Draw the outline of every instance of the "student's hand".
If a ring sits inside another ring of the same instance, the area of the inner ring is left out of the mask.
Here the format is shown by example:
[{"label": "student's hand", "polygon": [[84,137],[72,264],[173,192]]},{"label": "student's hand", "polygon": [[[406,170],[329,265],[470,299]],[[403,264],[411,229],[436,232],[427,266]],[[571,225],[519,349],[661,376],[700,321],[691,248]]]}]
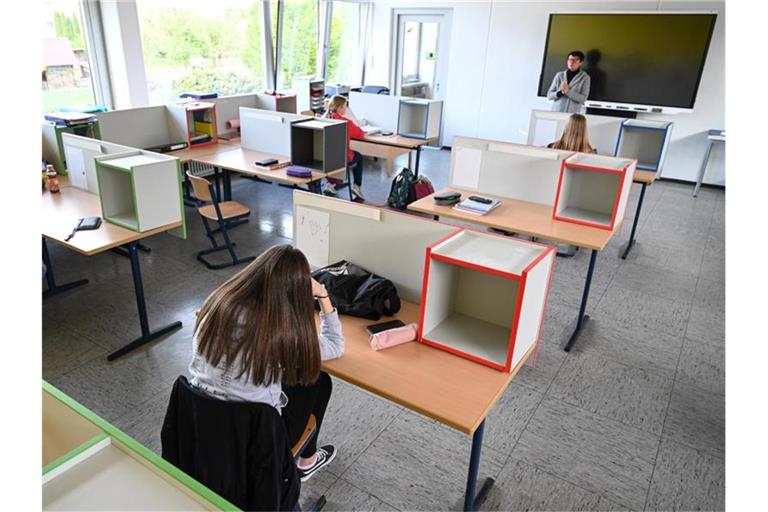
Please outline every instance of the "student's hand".
[{"label": "student's hand", "polygon": [[313,278],[311,278],[312,286],[312,294],[314,298],[323,297],[327,297],[328,293],[324,285],[320,283]]},{"label": "student's hand", "polygon": [[317,298],[320,305],[320,308],[323,314],[327,314],[332,313],[334,309],[327,292],[325,286],[316,281],[313,277],[312,280],[312,291],[313,297]]},{"label": "student's hand", "polygon": [[569,91],[570,86],[569,85],[567,81],[564,81],[561,87],[562,92],[566,95]]}]

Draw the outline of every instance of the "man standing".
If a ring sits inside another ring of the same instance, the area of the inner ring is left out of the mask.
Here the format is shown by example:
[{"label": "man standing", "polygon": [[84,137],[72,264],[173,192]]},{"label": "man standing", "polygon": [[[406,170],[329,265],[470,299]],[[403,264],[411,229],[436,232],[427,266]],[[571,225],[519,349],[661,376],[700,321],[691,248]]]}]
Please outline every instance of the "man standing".
[{"label": "man standing", "polygon": [[556,74],[548,91],[547,98],[553,101],[552,111],[575,113],[580,112],[582,106],[588,97],[590,89],[590,78],[588,74],[581,69],[585,57],[583,52],[577,50],[569,53],[567,61],[567,69]]}]

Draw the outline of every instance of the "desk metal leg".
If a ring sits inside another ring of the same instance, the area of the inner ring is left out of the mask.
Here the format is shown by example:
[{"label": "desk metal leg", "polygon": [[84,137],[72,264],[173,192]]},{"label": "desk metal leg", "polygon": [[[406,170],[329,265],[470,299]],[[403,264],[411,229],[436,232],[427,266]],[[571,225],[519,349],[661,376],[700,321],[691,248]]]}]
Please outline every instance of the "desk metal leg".
[{"label": "desk metal leg", "polygon": [[621,255],[621,259],[626,259],[635,242],[635,236],[636,230],[638,223],[646,189],[647,185],[646,183],[641,183],[641,190],[634,218],[630,236],[629,240],[626,245],[622,248]]},{"label": "desk metal leg", "polygon": [[213,167],[214,173],[214,186],[216,193],[217,197],[221,200],[222,196],[221,191],[221,178],[220,180],[221,170],[217,167]]},{"label": "desk metal leg", "polygon": [[697,195],[701,186],[703,179],[708,163],[713,145],[713,141],[709,139],[707,150],[698,175],[695,187],[693,193],[693,197],[697,197]]},{"label": "desk metal leg", "polygon": [[133,279],[141,329],[141,336],[119,349],[106,356],[108,361],[112,361],[131,351],[156,339],[161,336],[181,328],[182,324],[179,320],[155,331],[150,331],[145,301],[138,254],[138,243],[135,241],[129,244],[128,249],[130,255]]},{"label": "desk metal leg", "polygon": [[84,279],[61,285],[56,285],[52,264],[47,247],[46,239],[43,236],[42,242],[43,261],[46,267],[46,271],[45,276],[48,289],[43,294],[44,299],[72,289],[89,283],[88,279]]},{"label": "desk metal leg", "polygon": [[494,479],[490,478],[486,478],[483,482],[479,492],[475,493],[476,486],[482,447],[485,419],[478,427],[473,436],[471,454],[465,494],[465,498],[463,510],[468,511],[476,510],[482,505],[494,483]]},{"label": "desk metal leg", "polygon": [[416,157],[414,174],[417,179],[419,175],[420,156],[422,147],[420,145],[416,147]]},{"label": "desk metal leg", "polygon": [[593,249],[591,255],[584,289],[578,316],[575,328],[564,348],[565,352],[569,352],[577,339],[585,323],[589,320],[589,316],[585,314],[592,279],[598,251]]},{"label": "desk metal leg", "polygon": [[231,179],[231,174],[225,169],[221,169],[222,175],[223,189],[223,193],[224,201],[228,201],[232,200]]},{"label": "desk metal leg", "polygon": [[[130,258],[130,252],[123,246],[119,246],[121,247],[116,247],[110,250],[112,252],[122,256]],[[142,243],[138,242],[137,248],[141,251],[147,253],[151,253],[151,248],[142,244]]]}]

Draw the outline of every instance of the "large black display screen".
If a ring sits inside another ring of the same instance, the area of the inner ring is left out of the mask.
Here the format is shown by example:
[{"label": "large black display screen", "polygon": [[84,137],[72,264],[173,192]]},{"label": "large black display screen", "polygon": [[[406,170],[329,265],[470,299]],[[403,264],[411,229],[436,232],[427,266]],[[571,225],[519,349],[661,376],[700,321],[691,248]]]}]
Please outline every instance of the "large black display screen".
[{"label": "large black display screen", "polygon": [[538,90],[539,96],[545,96],[556,72],[566,69],[567,53],[580,49],[586,56],[583,68],[591,77],[591,89],[588,100],[608,102],[686,108],[693,108],[717,14],[551,14]]}]

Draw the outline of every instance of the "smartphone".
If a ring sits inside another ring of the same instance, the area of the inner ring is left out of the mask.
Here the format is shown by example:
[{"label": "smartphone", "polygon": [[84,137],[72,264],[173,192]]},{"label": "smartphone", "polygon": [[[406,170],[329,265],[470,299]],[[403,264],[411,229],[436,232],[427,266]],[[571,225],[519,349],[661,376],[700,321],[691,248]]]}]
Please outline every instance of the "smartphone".
[{"label": "smartphone", "polygon": [[275,164],[279,163],[278,162],[278,160],[273,158],[266,158],[261,160],[255,161],[256,165],[263,166],[267,166]]},{"label": "smartphone", "polygon": [[387,330],[402,327],[406,324],[399,320],[394,320],[376,324],[368,325],[366,328],[366,332],[371,335]]}]

